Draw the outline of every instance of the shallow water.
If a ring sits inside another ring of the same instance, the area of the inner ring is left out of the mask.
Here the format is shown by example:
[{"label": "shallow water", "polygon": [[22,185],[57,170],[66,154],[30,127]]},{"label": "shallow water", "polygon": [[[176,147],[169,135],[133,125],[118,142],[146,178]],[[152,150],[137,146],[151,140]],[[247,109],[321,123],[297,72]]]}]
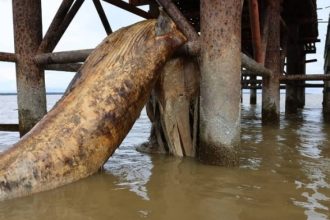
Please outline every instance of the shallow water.
[{"label": "shallow water", "polygon": [[[242,107],[242,128],[241,165],[237,168],[226,168],[207,166],[188,158],[181,159],[164,156],[143,154],[135,151],[134,146],[147,140],[149,133],[150,125],[144,111],[128,136],[114,155],[105,165],[105,171],[91,177],[61,188],[27,197],[6,201],[0,203],[0,219],[18,220],[22,219],[41,220],[68,219],[72,220],[133,219],[187,219],[191,220],[204,219],[240,219],[244,220],[267,219],[309,219],[317,220],[330,219],[330,125],[323,123],[321,109],[322,95],[308,94],[306,108],[296,116],[285,117],[282,113],[280,127],[261,126],[260,105],[250,107],[246,102],[249,96],[245,95]],[[17,123],[16,96],[0,96],[0,123]],[[18,140],[18,133],[0,132],[0,152]],[[60,96],[48,96],[49,108]]]}]

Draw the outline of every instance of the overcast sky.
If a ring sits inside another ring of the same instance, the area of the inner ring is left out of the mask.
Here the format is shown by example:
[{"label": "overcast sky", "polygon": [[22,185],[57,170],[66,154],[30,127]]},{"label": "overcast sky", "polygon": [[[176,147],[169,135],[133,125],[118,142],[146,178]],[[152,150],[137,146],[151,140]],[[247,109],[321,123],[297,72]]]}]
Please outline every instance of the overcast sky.
[{"label": "overcast sky", "polygon": [[[55,51],[59,51],[94,48],[106,35],[103,27],[91,0],[86,0],[72,22],[56,48]],[[1,29],[0,48],[0,52],[14,52],[12,13],[11,0],[0,0],[0,25]],[[141,18],[111,5],[107,3],[102,2],[106,14],[113,30],[117,30],[121,27],[143,20]],[[15,65],[11,63],[0,62],[0,92],[16,92],[15,69]],[[47,91],[64,91],[74,74],[70,73],[54,71],[46,71],[46,85]],[[322,42],[317,44],[317,54],[308,55],[308,59],[318,59],[318,63],[307,64],[307,73],[323,73],[323,59],[324,41],[327,27],[327,23],[319,23],[319,37]],[[43,31],[45,33],[62,0],[42,0],[43,24]],[[330,4],[330,0],[317,0],[318,6],[318,18],[328,22],[328,18],[330,11]]]}]

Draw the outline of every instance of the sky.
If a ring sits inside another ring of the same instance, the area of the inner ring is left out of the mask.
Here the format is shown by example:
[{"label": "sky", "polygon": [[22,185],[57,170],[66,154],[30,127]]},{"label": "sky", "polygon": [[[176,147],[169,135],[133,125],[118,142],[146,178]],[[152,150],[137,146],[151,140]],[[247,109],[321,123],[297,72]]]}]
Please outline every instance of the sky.
[{"label": "sky", "polygon": [[[91,0],[86,0],[68,28],[64,35],[55,49],[55,51],[62,51],[93,48],[105,38],[106,34],[95,8]],[[14,52],[12,13],[11,0],[0,0],[0,25],[1,29],[0,42],[0,52]],[[120,28],[142,20],[141,18],[102,1],[101,1],[111,26],[114,31]],[[319,23],[319,38],[321,42],[317,44],[317,54],[308,55],[307,59],[317,59],[318,63],[313,63],[307,64],[307,74],[322,74],[323,70],[324,60],[323,56],[324,52],[324,46],[327,27],[327,23]],[[45,71],[46,88],[47,92],[59,92],[64,91],[74,75],[74,73],[55,71]],[[0,93],[7,92],[16,92],[15,65],[12,63],[0,62]],[[62,0],[42,0],[43,33],[45,33]],[[318,14],[318,18],[322,22],[327,22],[330,11],[330,0],[317,0]]]}]

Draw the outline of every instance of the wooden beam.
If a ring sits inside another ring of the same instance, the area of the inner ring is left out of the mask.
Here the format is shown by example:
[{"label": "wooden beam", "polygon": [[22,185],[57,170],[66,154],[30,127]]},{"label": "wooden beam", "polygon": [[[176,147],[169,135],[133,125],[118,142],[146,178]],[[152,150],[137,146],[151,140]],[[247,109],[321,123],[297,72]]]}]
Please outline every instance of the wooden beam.
[{"label": "wooden beam", "polygon": [[138,8],[135,6],[123,1],[119,0],[103,0],[106,2],[116,6],[120,8],[130,12],[146,19],[150,19],[154,18],[151,14],[143,10]]},{"label": "wooden beam", "polygon": [[0,52],[0,61],[9,62],[16,62],[16,54],[12,53],[2,52]]},{"label": "wooden beam", "polygon": [[317,59],[312,59],[308,60],[305,60],[305,63],[312,63],[317,62]]},{"label": "wooden beam", "polygon": [[78,62],[84,62],[85,60],[88,56],[93,50],[94,49],[87,49],[83,50],[69,51],[59,52],[49,53],[39,54],[35,56],[35,62],[40,65],[53,64],[75,63]]},{"label": "wooden beam", "polygon": [[150,4],[154,2],[154,0],[129,0],[129,4],[136,6],[146,5]]},{"label": "wooden beam", "polygon": [[188,39],[190,41],[197,41],[199,37],[193,26],[192,26],[186,18],[171,0],[157,0],[157,1],[164,9],[169,15],[171,17],[178,27],[182,32]]},{"label": "wooden beam", "polygon": [[39,47],[38,51],[39,53],[44,52],[52,52],[57,45],[60,40],[68,27],[75,16],[84,2],[84,0],[76,0],[64,18],[58,19],[63,21],[61,23],[57,28],[55,26],[59,24],[57,23],[50,31],[49,35],[43,39]]},{"label": "wooden beam", "polygon": [[59,71],[72,72],[78,72],[82,65],[83,64],[77,63],[69,63],[67,64],[51,64],[44,66],[44,69],[47,70]]},{"label": "wooden beam", "polygon": [[18,132],[19,130],[19,125],[17,124],[0,124],[0,131],[14,132]]},{"label": "wooden beam", "polygon": [[272,75],[272,71],[264,67],[265,66],[261,64],[256,62],[255,60],[249,57],[243,53],[241,53],[242,67],[247,68],[245,69],[249,70],[250,75],[254,75],[267,77],[271,77]]},{"label": "wooden beam", "polygon": [[295,74],[293,75],[285,75],[280,77],[281,82],[284,81],[318,81],[318,80],[329,81],[330,79],[330,74],[310,74],[306,75],[300,74]]},{"label": "wooden beam", "polygon": [[104,28],[107,34],[108,35],[112,33],[112,30],[105,13],[100,1],[101,0],[93,0],[94,5],[97,11]]},{"label": "wooden beam", "polygon": [[45,52],[49,52],[49,48],[52,40],[53,39],[55,34],[62,23],[67,13],[72,5],[74,1],[75,0],[63,0],[51,23],[40,45],[38,49],[38,53]]},{"label": "wooden beam", "polygon": [[280,110],[280,103],[279,78],[282,73],[282,67],[280,50],[281,28],[280,20],[281,14],[281,0],[273,0],[268,2],[268,16],[270,16],[269,24],[271,28],[269,28],[267,50],[266,49],[265,67],[272,71],[271,77],[263,77],[262,104],[262,123],[268,123],[274,125],[279,122]]},{"label": "wooden beam", "polygon": [[[259,63],[264,63],[265,55],[265,50],[263,50],[262,45],[261,32],[260,28],[259,11],[259,7],[258,0],[249,0],[249,6],[250,22],[251,26],[252,42],[254,57],[255,60]],[[251,89],[250,94],[250,104],[256,104],[257,100],[257,96],[256,91],[255,89]]]}]

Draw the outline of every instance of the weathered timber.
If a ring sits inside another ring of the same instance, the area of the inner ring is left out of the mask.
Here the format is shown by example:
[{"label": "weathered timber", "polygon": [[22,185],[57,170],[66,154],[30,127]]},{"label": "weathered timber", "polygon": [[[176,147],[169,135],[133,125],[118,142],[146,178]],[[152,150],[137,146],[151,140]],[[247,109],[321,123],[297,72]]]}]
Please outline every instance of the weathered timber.
[{"label": "weathered timber", "polygon": [[38,49],[38,53],[45,52],[49,52],[49,47],[51,47],[51,41],[53,41],[53,39],[60,26],[65,18],[65,16],[69,10],[72,5],[74,1],[75,0],[63,0],[52,21],[40,45]]},{"label": "weathered timber", "polygon": [[268,1],[269,6],[269,10],[268,12],[270,17],[269,26],[270,24],[268,39],[267,49],[265,62],[265,66],[273,72],[270,77],[263,77],[262,100],[262,119],[263,123],[273,123],[279,121],[280,95],[279,85],[279,77],[282,72],[281,67],[280,41],[280,15],[281,1],[277,0],[275,1]]},{"label": "weathered timber", "polygon": [[12,53],[0,52],[0,61],[9,62],[16,62],[16,54]]},{"label": "weathered timber", "polygon": [[44,66],[44,69],[47,70],[59,71],[74,72],[78,72],[82,65],[83,64],[77,63],[69,63],[67,64],[51,64]]},{"label": "weathered timber", "polygon": [[[326,121],[330,122],[330,81],[328,81],[324,83],[323,98],[323,114]],[[324,54],[325,61],[324,64],[324,72],[326,75],[330,75],[330,24],[330,16],[329,18],[328,29],[327,31],[325,47]]]},{"label": "weathered timber", "polygon": [[319,61],[316,59],[309,59],[311,60],[307,60],[303,61],[307,64],[308,63],[313,63]]},{"label": "weathered timber", "polygon": [[146,19],[149,19],[154,18],[153,15],[139,8],[124,1],[120,0],[102,0],[104,1],[111,4],[123,9],[137,15]]},{"label": "weathered timber", "polygon": [[[312,88],[323,88],[324,86],[324,84],[305,84],[303,85],[299,85],[296,87]],[[251,87],[252,86],[248,86],[245,84],[246,85],[242,85],[242,89],[250,89]],[[280,85],[280,89],[286,89],[287,87],[287,85]],[[262,86],[255,86],[252,88],[258,89],[262,89]]]},{"label": "weathered timber", "polygon": [[[67,51],[40,54],[36,55],[34,59],[35,61],[38,65],[57,64],[65,64],[79,62],[84,62],[88,56],[93,50],[94,49],[83,49],[85,50]],[[176,51],[175,54],[177,56],[187,55],[188,56],[195,56],[199,55],[200,45],[196,42],[187,42]]]},{"label": "weathered timber", "polygon": [[180,48],[181,54],[183,54],[191,56],[198,56],[200,52],[200,47],[199,36],[195,29],[194,28],[186,18],[175,5],[171,0],[157,0],[157,1],[165,10],[173,20],[181,31],[184,33],[187,38],[188,38],[189,42],[184,45]]},{"label": "weathered timber", "polygon": [[17,124],[0,124],[0,131],[15,132],[19,131],[19,125]]},{"label": "weathered timber", "polygon": [[[264,63],[264,54],[262,48],[262,43],[260,25],[259,16],[259,8],[258,1],[256,0],[249,0],[249,9],[250,19],[252,38],[252,43],[253,47],[254,59],[259,63]],[[257,96],[256,91],[255,89],[251,89],[250,92],[250,104],[256,104],[257,100]],[[251,79],[255,79],[257,78],[253,75]]]},{"label": "weathered timber", "polygon": [[93,0],[94,5],[97,11],[104,28],[107,34],[108,35],[112,33],[112,30],[105,13],[100,1],[101,0]]},{"label": "weathered timber", "polygon": [[[287,48],[287,75],[284,77],[288,78],[290,75],[292,81],[292,76],[294,76],[300,72],[299,78],[301,76],[304,70],[303,66],[305,65],[305,55],[304,51],[303,44],[299,42],[299,35],[300,25],[297,23],[288,23],[288,28],[289,34]],[[296,113],[301,106],[299,96],[299,94],[302,95],[302,89],[298,88],[299,82],[296,80],[287,84],[286,93],[285,111],[289,114]]]},{"label": "weathered timber", "polygon": [[247,69],[248,71],[249,69],[249,75],[254,75],[258,76],[271,77],[272,75],[272,71],[266,68],[265,67],[265,66],[259,63],[258,63],[253,59],[249,57],[243,53],[241,53],[241,62],[242,67]]},{"label": "weathered timber", "polygon": [[13,11],[15,52],[17,56],[16,65],[17,92],[18,104],[18,110],[20,130],[21,136],[28,132],[46,113],[46,100],[45,87],[44,74],[43,70],[34,63],[33,58],[36,53],[42,38],[41,0],[13,0]]},{"label": "weathered timber", "polygon": [[186,18],[181,12],[175,5],[171,0],[157,0],[157,1],[165,10],[173,20],[181,31],[185,34],[189,41],[197,41],[199,36],[193,27]]},{"label": "weathered timber", "polygon": [[[68,91],[49,113],[26,135],[14,146],[0,155],[0,200],[9,199],[55,188],[73,182],[97,172],[113,153],[130,130],[145,104],[158,77],[157,70],[186,39],[175,27],[174,23],[152,20],[148,20],[120,30],[110,35],[100,44],[88,58],[83,67],[76,76]],[[161,25],[156,30],[156,24]]]},{"label": "weathered timber", "polygon": [[181,157],[185,156],[194,157],[196,152],[197,118],[198,116],[196,112],[198,109],[197,103],[199,92],[199,68],[194,59],[186,57],[170,59],[161,70],[160,73],[160,79],[158,80],[151,98],[147,105],[148,115],[152,123],[152,131],[150,135],[149,142],[139,147],[138,150],[146,152],[169,153],[169,154]]},{"label": "weathered timber", "polygon": [[[54,24],[54,28],[50,29],[50,32],[46,39],[44,37],[42,44],[41,42],[40,48],[37,53],[46,52],[52,52],[55,48],[65,32],[75,16],[84,2],[84,0],[76,0],[61,22],[61,23],[57,28],[58,23]],[[63,13],[59,14],[62,15],[62,14]]]},{"label": "weathered timber", "polygon": [[209,164],[227,166],[234,166],[238,164],[238,157],[237,150],[240,140],[240,94],[241,90],[240,86],[241,76],[241,59],[236,59],[240,57],[241,47],[241,0],[225,0],[220,3],[213,0],[201,0],[200,4],[201,16],[200,22],[201,26],[201,45],[200,66],[201,74],[200,97],[200,115],[198,156],[201,161]]},{"label": "weathered timber", "polygon": [[60,52],[48,53],[40,54],[36,55],[34,59],[36,63],[40,65],[53,64],[63,64],[67,63],[84,62],[89,55],[93,50],[94,49],[83,49],[85,50],[67,51]]},{"label": "weathered timber", "polygon": [[281,82],[284,81],[320,81],[318,80],[329,81],[330,79],[330,74],[306,74],[308,75],[300,74],[295,74],[293,75],[285,75],[280,77]]},{"label": "weathered timber", "polygon": [[[306,87],[298,86],[297,93],[297,100],[298,108],[304,108],[305,104],[305,88]],[[299,70],[298,70],[300,74],[306,74],[306,65],[304,61],[306,60],[306,54],[304,51],[304,45],[301,45],[300,48],[301,53],[300,56],[299,66]],[[298,81],[298,85],[303,85],[304,83],[305,85],[305,81]]]},{"label": "weathered timber", "polygon": [[[287,32],[288,30],[289,34],[287,46],[287,70],[286,68],[287,75],[291,75],[296,74],[299,72],[299,66],[298,62],[299,62],[300,51],[298,39],[299,39],[299,25],[294,23],[289,23],[289,25]],[[293,113],[297,113],[298,109],[297,100],[297,84],[296,82],[292,82],[287,85],[286,90],[285,112],[289,114]]]}]

